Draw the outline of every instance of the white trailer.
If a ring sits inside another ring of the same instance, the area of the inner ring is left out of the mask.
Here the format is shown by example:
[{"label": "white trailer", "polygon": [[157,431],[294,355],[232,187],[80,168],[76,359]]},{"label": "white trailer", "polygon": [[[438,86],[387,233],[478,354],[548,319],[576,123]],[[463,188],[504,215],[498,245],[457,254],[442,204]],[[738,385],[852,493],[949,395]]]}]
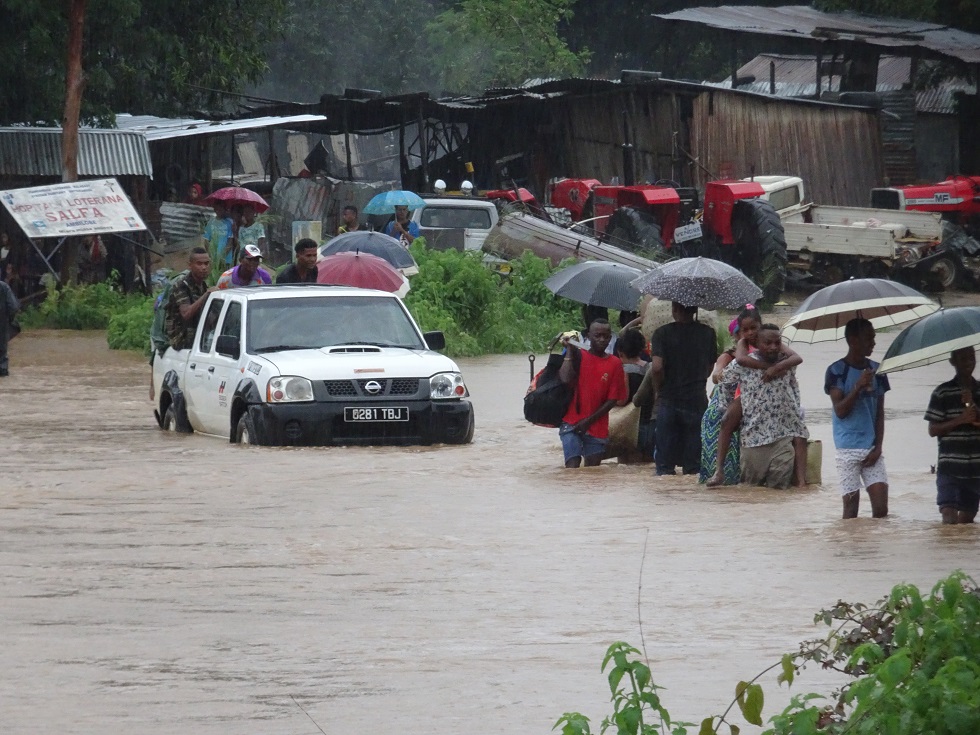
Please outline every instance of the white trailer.
[{"label": "white trailer", "polygon": [[937,213],[811,204],[805,201],[802,180],[798,177],[764,176],[753,179],[767,191],[765,197],[779,213],[784,230],[790,269],[811,274],[816,280],[833,284],[849,277],[888,277],[912,270],[923,272],[941,287],[950,288],[956,280],[957,266],[955,258],[942,247],[942,218]]}]

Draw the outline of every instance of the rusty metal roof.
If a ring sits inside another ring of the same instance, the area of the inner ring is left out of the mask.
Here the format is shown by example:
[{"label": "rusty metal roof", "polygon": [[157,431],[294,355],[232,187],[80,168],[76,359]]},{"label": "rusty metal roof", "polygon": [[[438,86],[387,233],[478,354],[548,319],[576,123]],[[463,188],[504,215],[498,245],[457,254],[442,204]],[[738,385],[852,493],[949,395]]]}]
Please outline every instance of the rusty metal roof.
[{"label": "rusty metal roof", "polygon": [[825,13],[808,6],[763,7],[759,6],[723,6],[685,9],[666,14],[654,14],[658,18],[669,21],[690,22],[734,32],[781,36],[820,43],[825,42],[847,42],[864,43],[891,49],[920,50],[974,64],[980,63],[980,36],[945,26],[927,22],[866,15],[851,12],[837,13]]},{"label": "rusty metal roof", "polygon": [[[141,134],[116,130],[103,130],[81,129],[79,136],[78,175],[83,176],[109,176],[132,175],[152,177],[152,167],[147,141]],[[62,177],[62,128],[0,127],[0,176]]]},{"label": "rusty metal roof", "polygon": [[[739,90],[765,94],[770,94],[769,76],[770,64],[774,65],[776,88],[775,95],[781,97],[813,97],[816,91],[816,56],[804,55],[764,53],[757,56],[738,70],[739,79],[755,77],[755,82],[739,83]],[[916,91],[916,108],[918,112],[949,114],[955,113],[954,95],[958,92],[975,93],[976,86],[962,77],[939,82],[929,89]],[[911,63],[910,57],[883,56],[879,58],[877,92],[898,91],[909,82]],[[822,88],[828,91],[839,91],[840,75],[823,75]],[[730,89],[731,81],[730,77],[714,86]]]}]

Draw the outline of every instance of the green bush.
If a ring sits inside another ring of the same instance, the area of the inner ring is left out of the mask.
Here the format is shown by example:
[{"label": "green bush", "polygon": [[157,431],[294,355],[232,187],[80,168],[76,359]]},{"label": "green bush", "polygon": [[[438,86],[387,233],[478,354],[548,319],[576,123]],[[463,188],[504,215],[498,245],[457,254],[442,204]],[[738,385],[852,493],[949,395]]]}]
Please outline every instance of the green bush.
[{"label": "green bush", "polygon": [[154,314],[154,297],[145,297],[140,301],[133,303],[128,309],[118,312],[112,316],[107,326],[107,341],[110,349],[138,351],[149,356],[151,350],[150,335],[150,329]]},{"label": "green bush", "polygon": [[561,331],[580,327],[581,305],[556,297],[542,283],[555,270],[548,262],[528,252],[511,262],[512,272],[504,279],[486,267],[481,252],[437,251],[426,248],[423,238],[417,238],[411,249],[419,267],[419,273],[411,279],[412,288],[404,301],[424,331],[441,330],[446,334],[448,352],[455,356],[540,351]]},{"label": "green bush", "polygon": [[[820,611],[814,619],[832,628],[827,637],[801,643],[799,652],[789,654],[748,681],[738,681],[732,701],[722,714],[704,717],[697,730],[698,735],[737,734],[740,728],[727,718],[736,706],[748,723],[763,727],[764,691],[758,680],[772,670],[781,670],[776,682],[792,686],[808,663],[847,675],[852,679],[831,694],[803,693],[794,695],[789,706],[769,720],[771,726],[762,735],[958,735],[980,733],[980,590],[974,581],[961,572],[953,572],[924,595],[912,584],[894,586],[891,594],[872,605],[840,601],[832,608]],[[613,712],[602,721],[601,732],[612,730],[619,735],[693,735],[695,724],[671,720],[644,653],[621,641],[610,645],[602,663],[612,696]],[[564,735],[592,735],[590,719],[578,712],[565,712],[553,727]]]},{"label": "green bush", "polygon": [[121,290],[114,276],[99,284],[78,286],[67,285],[59,290],[53,283],[49,283],[46,298],[40,305],[26,309],[21,317],[21,323],[24,328],[82,329],[105,329],[114,314],[124,311],[141,302],[145,297],[141,295],[126,295]]},{"label": "green bush", "polygon": [[[440,330],[446,335],[448,355],[473,356],[494,353],[536,352],[544,350],[557,334],[568,329],[581,329],[581,304],[555,297],[542,283],[556,270],[549,262],[528,252],[510,263],[512,272],[503,277],[485,266],[481,252],[438,251],[426,248],[424,238],[417,238],[411,247],[420,272],[411,279],[411,290],[404,301],[423,331]],[[47,298],[40,306],[26,310],[21,323],[27,328],[106,329],[110,348],[150,353],[149,331],[153,316],[153,298],[140,294],[124,295],[113,279],[100,284],[49,289]]]}]

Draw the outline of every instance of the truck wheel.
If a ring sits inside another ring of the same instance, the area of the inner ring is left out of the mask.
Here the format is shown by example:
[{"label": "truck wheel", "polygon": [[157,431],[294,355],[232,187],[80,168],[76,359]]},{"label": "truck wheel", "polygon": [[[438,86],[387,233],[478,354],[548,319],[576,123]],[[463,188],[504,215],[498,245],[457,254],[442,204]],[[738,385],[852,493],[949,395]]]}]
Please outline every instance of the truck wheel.
[{"label": "truck wheel", "polygon": [[928,271],[931,280],[943,290],[947,290],[951,289],[955,286],[958,279],[958,266],[954,258],[948,255],[945,255],[938,258],[930,264]]},{"label": "truck wheel", "polygon": [[172,404],[167,409],[164,416],[161,428],[165,431],[170,432],[177,432],[177,419],[176,412]]},{"label": "truck wheel", "polygon": [[469,444],[473,441],[475,430],[475,412],[471,411],[469,416],[469,420],[466,431],[459,441],[458,444]]},{"label": "truck wheel", "polygon": [[246,410],[239,419],[236,428],[236,443],[247,446],[258,444],[254,423]]},{"label": "truck wheel", "polygon": [[770,303],[777,302],[785,286],[787,255],[787,248],[784,230],[778,214],[771,204],[761,199],[749,199],[736,202],[733,211],[733,232],[736,242],[736,254],[735,265],[756,282],[763,292],[763,300]]},{"label": "truck wheel", "polygon": [[175,404],[172,401],[165,411],[161,429],[168,432],[185,433],[194,433],[186,417],[178,414]]},{"label": "truck wheel", "polygon": [[661,227],[650,214],[630,207],[623,207],[614,211],[609,220],[606,229],[607,240],[613,246],[636,252],[646,251],[660,254],[664,253],[664,245],[661,233]]}]

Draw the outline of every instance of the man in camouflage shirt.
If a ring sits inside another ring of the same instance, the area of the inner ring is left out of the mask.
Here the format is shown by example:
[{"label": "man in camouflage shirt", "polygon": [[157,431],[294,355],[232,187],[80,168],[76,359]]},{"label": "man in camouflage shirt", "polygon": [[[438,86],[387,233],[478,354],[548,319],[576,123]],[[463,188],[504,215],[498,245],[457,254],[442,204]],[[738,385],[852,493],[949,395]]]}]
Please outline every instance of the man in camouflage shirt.
[{"label": "man in camouflage shirt", "polygon": [[167,306],[166,331],[172,347],[177,350],[187,349],[192,346],[201,312],[208,295],[216,288],[207,286],[206,279],[210,272],[211,260],[207,250],[202,247],[194,247],[191,252],[189,262],[189,272],[185,275],[181,276],[174,282]]}]

